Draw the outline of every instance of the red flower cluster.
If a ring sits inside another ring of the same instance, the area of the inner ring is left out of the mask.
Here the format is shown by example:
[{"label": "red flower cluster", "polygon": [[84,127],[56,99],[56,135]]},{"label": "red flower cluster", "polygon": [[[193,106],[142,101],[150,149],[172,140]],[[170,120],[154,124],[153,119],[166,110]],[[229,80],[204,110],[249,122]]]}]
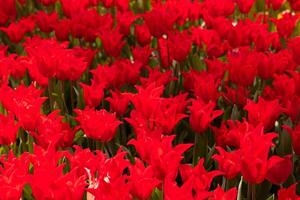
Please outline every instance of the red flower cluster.
[{"label": "red flower cluster", "polygon": [[281,200],[299,199],[297,185],[300,179],[300,39],[299,24],[300,0],[206,0],[202,1],[184,0],[132,0],[0,0],[0,199],[59,199],[118,200],[141,199],[192,200],[277,199]]}]

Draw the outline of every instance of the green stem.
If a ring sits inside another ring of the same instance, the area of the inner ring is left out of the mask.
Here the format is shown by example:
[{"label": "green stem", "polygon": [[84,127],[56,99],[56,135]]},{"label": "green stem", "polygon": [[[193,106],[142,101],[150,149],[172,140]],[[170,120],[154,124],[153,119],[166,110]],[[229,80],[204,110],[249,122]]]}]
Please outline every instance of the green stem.
[{"label": "green stem", "polygon": [[73,113],[74,105],[74,88],[73,88],[74,86],[74,82],[72,81],[70,81],[70,93],[71,107],[71,115]]},{"label": "green stem", "polygon": [[53,79],[49,79],[48,84],[48,92],[50,104],[50,110],[53,110],[54,108],[54,102],[55,102],[53,94],[53,81],[54,81]]},{"label": "green stem", "polygon": [[65,85],[63,81],[61,79],[59,82],[59,94],[61,98],[62,104],[61,102],[62,106],[61,104],[61,110],[65,113],[69,113],[68,110],[65,97]]},{"label": "green stem", "polygon": [[225,192],[227,189],[228,181],[227,180],[224,176],[222,179],[222,187],[224,190]]},{"label": "green stem", "polygon": [[7,154],[9,151],[9,147],[6,145],[2,145],[0,148],[0,155]]},{"label": "green stem", "polygon": [[205,131],[205,132],[201,134],[200,145],[200,156],[204,158],[208,157],[207,156],[208,150],[208,131]]},{"label": "green stem", "polygon": [[28,136],[27,143],[28,147],[28,151],[29,153],[33,153],[33,138],[30,134],[26,135]]},{"label": "green stem", "polygon": [[161,194],[162,200],[164,200],[164,183],[162,183],[162,196]]},{"label": "green stem", "polygon": [[1,102],[0,104],[0,112],[1,114],[5,114],[5,109],[3,105],[2,104]]},{"label": "green stem", "polygon": [[200,144],[199,139],[200,141],[200,135],[197,133],[195,133],[194,147],[193,150],[193,166],[197,165],[198,161],[199,154],[200,150]]},{"label": "green stem", "polygon": [[195,133],[195,137],[193,153],[193,166],[197,165],[199,157],[206,159],[207,155],[208,145],[208,133],[206,132],[202,132],[204,133]]},{"label": "green stem", "polygon": [[77,97],[77,108],[83,109],[84,105],[83,102],[83,98],[82,95],[83,97],[81,89],[79,85],[79,82],[77,81],[74,83],[76,84],[76,88],[78,92]]},{"label": "green stem", "polygon": [[104,147],[104,143],[99,141],[96,141],[96,150],[101,150],[103,152]]},{"label": "green stem", "polygon": [[161,67],[162,66],[163,66],[161,54],[161,48],[159,42],[159,38],[154,38],[156,39],[158,54],[158,59]]},{"label": "green stem", "polygon": [[256,189],[255,184],[248,183],[248,189],[247,196],[248,200],[256,200]]}]

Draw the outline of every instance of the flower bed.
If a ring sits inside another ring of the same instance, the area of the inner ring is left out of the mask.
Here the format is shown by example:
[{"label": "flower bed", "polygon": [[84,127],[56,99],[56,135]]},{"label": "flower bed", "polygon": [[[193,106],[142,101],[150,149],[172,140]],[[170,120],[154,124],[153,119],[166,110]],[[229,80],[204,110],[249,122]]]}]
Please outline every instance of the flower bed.
[{"label": "flower bed", "polygon": [[125,200],[129,199],[150,200],[230,200],[237,199],[262,200],[267,199],[292,200],[300,199],[297,194],[300,189],[297,184],[300,179],[300,67],[300,27],[299,22],[300,0],[207,0],[203,1],[175,0],[0,0],[0,193],[0,199],[50,199]]}]

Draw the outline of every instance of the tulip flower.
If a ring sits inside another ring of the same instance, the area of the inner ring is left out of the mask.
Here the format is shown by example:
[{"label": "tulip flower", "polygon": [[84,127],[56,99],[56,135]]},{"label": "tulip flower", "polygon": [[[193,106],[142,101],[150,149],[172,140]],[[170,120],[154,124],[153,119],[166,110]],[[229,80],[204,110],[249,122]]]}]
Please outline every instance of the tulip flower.
[{"label": "tulip flower", "polygon": [[263,124],[266,129],[267,130],[271,130],[274,126],[276,120],[279,116],[282,110],[280,105],[277,99],[272,101],[267,101],[265,100],[261,97],[260,96],[257,103],[256,103],[250,100],[248,102],[244,109],[248,111],[248,116],[249,122],[256,126],[257,125],[261,123]]},{"label": "tulip flower", "polygon": [[223,148],[219,147],[216,147],[219,152],[219,155],[214,155],[213,158],[215,160],[218,162],[218,166],[219,170],[223,172],[225,177],[228,179],[232,179],[236,177],[240,172],[241,168],[240,163],[240,151],[238,150],[230,152],[226,152]]},{"label": "tulip flower", "polygon": [[196,134],[202,134],[209,126],[212,121],[219,116],[222,115],[223,111],[221,110],[214,110],[215,106],[215,103],[211,102],[207,104],[204,103],[200,100],[192,100],[192,104],[189,108],[189,109],[191,112],[190,119],[189,119],[192,129],[198,133]]},{"label": "tulip flower", "polygon": [[114,113],[110,113],[103,109],[101,110],[96,110],[89,108],[87,108],[83,110],[76,109],[75,111],[77,115],[76,120],[81,124],[77,127],[82,129],[85,133],[87,137],[103,142],[107,142],[111,140],[114,136],[116,134],[116,130],[117,128],[121,123],[122,122],[118,121]]},{"label": "tulip flower", "polygon": [[293,128],[288,127],[290,126],[283,126],[283,128],[287,130],[289,133],[292,139],[292,145],[294,150],[297,155],[300,155],[300,144],[299,146],[300,142],[300,124],[298,124]]}]

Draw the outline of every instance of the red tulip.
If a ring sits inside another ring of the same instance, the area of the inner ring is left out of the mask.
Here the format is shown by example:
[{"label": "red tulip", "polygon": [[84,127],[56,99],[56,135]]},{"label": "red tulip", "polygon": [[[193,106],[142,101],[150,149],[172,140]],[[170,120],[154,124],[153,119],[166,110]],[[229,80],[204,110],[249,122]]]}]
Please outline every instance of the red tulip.
[{"label": "red tulip", "polygon": [[171,82],[170,81],[174,80],[178,80],[176,78],[172,76],[172,70],[168,70],[163,72],[160,72],[159,68],[149,68],[148,71],[149,75],[147,78],[141,77],[140,78],[141,83],[144,88],[146,88],[152,84],[154,84],[159,87],[159,86],[164,85],[166,85]]},{"label": "red tulip", "polygon": [[43,91],[35,88],[33,85],[26,87],[22,84],[14,90],[6,85],[2,86],[1,91],[2,95],[0,98],[0,100],[5,108],[12,113],[17,117],[21,127],[25,129],[30,131],[35,129],[41,114],[40,111],[42,105],[46,99],[45,97],[39,97]]},{"label": "red tulip", "polygon": [[25,184],[29,181],[29,155],[28,153],[24,153],[18,157],[16,157],[11,151],[7,154],[5,154],[0,157],[1,166],[0,169],[1,176],[0,177],[0,191],[2,194],[1,199],[18,199],[22,198],[23,186],[24,188]]},{"label": "red tulip", "polygon": [[215,177],[223,174],[223,173],[217,170],[206,171],[206,170],[203,165],[204,163],[204,159],[200,159],[198,164],[194,168],[190,165],[189,164],[185,164],[180,166],[180,174],[182,178],[183,182],[185,182],[191,179],[192,183],[194,192],[195,190],[196,196],[199,196],[203,194],[201,193],[206,193],[206,195],[210,187],[212,182]]},{"label": "red tulip", "polygon": [[142,160],[149,164],[153,169],[155,175],[153,176],[160,180],[164,180],[165,178],[169,178],[173,180],[175,179],[181,161],[183,157],[182,154],[193,145],[189,144],[180,144],[174,147],[173,148],[172,142],[174,139],[174,135],[170,136],[164,136],[159,139],[155,138],[145,137],[141,136],[136,139],[131,140],[128,144],[133,144],[136,150],[140,155]]},{"label": "red tulip", "polygon": [[19,123],[15,122],[15,120],[13,115],[10,111],[7,116],[0,114],[0,144],[3,145],[8,145],[8,146],[15,142],[18,133],[19,127],[20,126]]},{"label": "red tulip", "polygon": [[215,148],[219,151],[219,155],[214,155],[213,158],[215,160],[218,162],[218,169],[223,172],[225,177],[228,179],[232,179],[236,177],[240,172],[241,168],[240,161],[240,151],[238,150],[230,152],[226,152],[223,148],[219,147],[217,147]]},{"label": "red tulip", "polygon": [[14,0],[1,0],[0,3],[1,7],[0,8],[0,25],[3,25],[10,20],[14,20],[16,18],[17,12],[16,5],[16,1]]},{"label": "red tulip", "polygon": [[43,150],[35,146],[34,153],[31,157],[33,168],[33,173],[29,175],[29,183],[32,189],[33,196],[37,199],[49,199],[53,198],[55,199],[59,199],[63,198],[69,200],[73,199],[77,200],[82,199],[85,190],[86,184],[85,179],[85,175],[79,176],[76,175],[77,170],[73,169],[64,175],[63,172],[64,164],[58,164],[58,160],[63,159],[63,152],[57,151],[50,147],[46,150]]},{"label": "red tulip", "polygon": [[29,75],[32,80],[37,83],[41,86],[43,87],[47,87],[48,85],[48,78],[43,75],[39,70],[37,65],[37,61],[35,59],[27,57],[24,57],[19,61],[21,65],[23,65],[28,69]]},{"label": "red tulip", "polygon": [[60,19],[62,20],[58,20],[53,26],[53,30],[54,28],[56,38],[61,41],[67,41],[69,38],[71,23],[72,22],[68,19]]},{"label": "red tulip", "polygon": [[273,128],[275,124],[276,119],[278,118],[282,110],[282,109],[277,99],[272,101],[267,101],[265,100],[261,97],[260,96],[257,103],[256,103],[250,100],[248,100],[248,104],[243,108],[248,111],[248,116],[249,122],[256,126],[257,125],[261,123],[263,124],[267,131]]},{"label": "red tulip", "polygon": [[159,5],[155,5],[151,11],[144,14],[144,19],[146,24],[150,31],[151,35],[157,38],[161,38],[163,34],[165,34],[170,31],[177,18],[178,13],[176,13],[173,6],[167,6],[167,3],[163,6],[158,4]]},{"label": "red tulip", "polygon": [[211,57],[218,57],[224,54],[226,47],[222,42],[220,36],[217,31],[216,31],[212,29],[193,28],[192,30],[191,28],[192,34],[192,38],[194,43],[196,44],[201,48],[203,48],[203,45],[205,45],[205,47],[204,51]]},{"label": "red tulip", "polygon": [[245,179],[247,181],[252,184],[258,184],[262,182],[266,178],[268,170],[268,156],[270,148],[274,145],[272,141],[277,135],[274,133],[270,133],[264,134],[264,130],[261,125],[257,127],[256,126],[255,130],[248,132],[244,137],[241,142],[241,173]]},{"label": "red tulip", "polygon": [[165,134],[171,134],[177,123],[187,115],[184,114],[184,110],[187,103],[186,100],[186,94],[179,95],[173,98],[161,98],[163,90],[163,86],[157,87],[155,83],[152,84],[143,88],[137,86],[138,94],[130,95],[130,100],[133,104],[135,108],[131,113],[130,118],[126,120],[136,129],[146,128],[145,130],[153,131],[157,130],[161,131]]},{"label": "red tulip", "polygon": [[87,108],[83,110],[76,109],[75,111],[77,114],[76,120],[80,123],[79,127],[83,130],[87,137],[103,142],[107,142],[111,140],[115,136],[117,127],[121,124],[121,122],[117,120],[115,115],[114,113],[110,113],[103,109],[98,111],[90,108]]},{"label": "red tulip", "polygon": [[22,62],[23,58],[24,57],[18,56],[15,54],[9,54],[7,57],[6,55],[0,56],[2,61],[0,61],[2,69],[1,70],[1,80],[2,78],[3,82],[6,82],[9,75],[16,79],[22,79],[24,76],[26,72],[26,64],[25,66]]},{"label": "red tulip", "polygon": [[293,129],[288,126],[284,126],[282,127],[288,131],[290,135],[292,140],[292,144],[295,154],[300,155],[300,124],[297,124]]},{"label": "red tulip", "polygon": [[206,3],[205,5],[207,10],[210,15],[215,17],[218,16],[224,16],[226,17],[232,15],[234,11],[235,5],[233,0],[209,0],[204,2]]},{"label": "red tulip", "polygon": [[56,148],[61,147],[68,147],[72,144],[74,137],[74,133],[71,128],[70,128],[68,123],[64,122],[62,122],[63,117],[59,115],[59,110],[56,110],[46,116],[41,116],[35,131],[31,131],[31,133],[35,138],[38,144],[44,148],[47,149],[49,145],[52,145],[56,147]]},{"label": "red tulip", "polygon": [[96,84],[95,81],[92,80],[92,84],[90,86],[82,83],[80,83],[80,85],[83,89],[83,96],[85,103],[86,106],[91,108],[99,106],[104,95],[104,89],[103,85],[99,84]]},{"label": "red tulip", "polygon": [[[93,194],[96,199],[101,199],[114,200],[112,199],[129,200],[133,198],[130,192],[131,188],[130,182],[128,182],[128,176],[124,174],[124,170],[129,167],[129,160],[124,159],[126,152],[118,151],[116,155],[112,158],[108,159],[102,164],[101,168],[98,172],[97,179],[96,177],[95,183],[91,182],[89,188],[87,191]],[[116,188],[121,188],[117,191]]]},{"label": "red tulip", "polygon": [[274,75],[273,86],[273,91],[274,91],[277,98],[283,102],[285,102],[292,99],[295,95],[297,87],[296,84],[297,84],[293,78],[291,78],[285,74],[281,74],[283,75]]},{"label": "red tulip", "polygon": [[48,6],[55,3],[57,0],[38,0],[39,2],[46,6]]},{"label": "red tulip", "polygon": [[232,53],[227,56],[228,57],[229,65],[229,80],[238,85],[245,86],[243,87],[248,86],[253,84],[254,79],[257,75],[257,70],[258,62],[257,57],[258,53],[252,52],[247,49],[243,48],[244,49],[241,49],[236,52],[230,52]]},{"label": "red tulip", "polygon": [[[182,186],[179,187],[175,180],[167,179],[164,181],[163,193],[164,191],[164,199],[167,200],[192,200],[194,199],[192,189],[193,191],[192,185],[192,181],[194,180],[190,179],[184,182]],[[209,196],[208,195],[207,193],[205,197]]]},{"label": "red tulip", "polygon": [[101,35],[100,36],[105,52],[108,56],[117,57],[119,57],[123,46],[124,46],[125,42],[123,40],[123,36],[120,32],[120,30],[116,28],[116,29],[102,31]]},{"label": "red tulip", "polygon": [[[300,42],[300,38],[299,36],[288,40],[288,46],[292,53],[293,58],[295,63],[299,65],[300,63],[300,58],[299,54],[300,44],[299,46]],[[299,2],[300,4],[300,1]],[[299,8],[300,10],[300,7]]]},{"label": "red tulip", "polygon": [[142,64],[138,62],[132,62],[128,59],[118,59],[117,61],[110,66],[104,65],[106,66],[102,66],[100,65],[94,70],[90,70],[94,77],[95,83],[96,84],[102,84],[106,87],[111,87],[116,89],[120,89],[123,85],[128,84],[135,84],[139,77],[139,74],[142,67]]},{"label": "red tulip", "polygon": [[290,5],[292,10],[297,11],[299,11],[300,9],[300,1],[298,0],[288,0],[288,1]]},{"label": "red tulip", "polygon": [[247,100],[250,94],[250,92],[247,88],[240,86],[236,88],[235,89],[227,86],[225,86],[226,88],[226,92],[223,93],[223,97],[224,97],[226,101],[233,105],[234,104],[241,106],[245,106],[247,102]]},{"label": "red tulip", "polygon": [[11,23],[8,27],[4,27],[0,28],[0,30],[6,33],[9,38],[11,42],[15,43],[19,43],[24,37],[26,33],[30,32],[35,28],[35,24],[33,20],[34,19],[27,17],[29,18],[23,18],[16,23]]},{"label": "red tulip", "polygon": [[138,42],[141,46],[144,46],[150,44],[151,40],[151,36],[147,26],[144,24],[142,25],[136,25],[135,28],[135,35]]},{"label": "red tulip", "polygon": [[194,94],[197,98],[201,99],[204,103],[214,102],[218,99],[220,95],[218,91],[219,83],[220,85],[220,80],[211,73],[207,72],[198,72],[194,70],[187,73],[185,73],[184,76],[185,77],[184,84],[190,84],[189,88]]},{"label": "red tulip", "polygon": [[147,65],[152,52],[150,48],[148,47],[150,46],[146,46],[144,47],[138,47],[132,48],[132,52],[135,63],[136,62],[142,63],[143,65]]},{"label": "red tulip", "polygon": [[110,103],[110,109],[114,112],[116,112],[118,116],[121,116],[125,114],[126,113],[129,102],[130,101],[128,95],[127,97],[126,93],[120,93],[119,91],[113,92],[115,91],[111,91],[111,93],[112,97],[109,97],[105,99]]},{"label": "red tulip", "polygon": [[296,190],[297,184],[296,182],[295,184],[293,184],[287,188],[281,188],[278,192],[278,200],[299,200],[300,197],[296,194]]},{"label": "red tulip", "polygon": [[289,155],[282,158],[278,156],[273,156],[269,159],[268,164],[268,170],[267,174],[266,179],[270,181],[271,183],[279,185],[286,181],[291,174],[293,169],[291,158],[291,155]]},{"label": "red tulip", "polygon": [[120,32],[121,33],[125,36],[128,36],[130,34],[130,30],[131,24],[135,21],[137,17],[131,12],[128,11],[126,12],[121,13],[117,12],[117,19],[118,23],[117,27],[118,25]]},{"label": "red tulip", "polygon": [[168,47],[167,48],[169,52],[171,60],[173,59],[179,62],[180,62],[184,61],[191,50],[192,44],[191,36],[186,32],[179,33],[177,32],[172,32],[168,34],[167,43]]},{"label": "red tulip", "polygon": [[223,187],[218,186],[213,192],[212,196],[208,199],[211,200],[220,200],[218,199],[227,200],[235,200],[237,197],[237,188],[232,188],[225,192],[222,188]]},{"label": "red tulip", "polygon": [[74,0],[60,0],[60,2],[62,6],[62,8],[64,15],[68,17],[68,18],[72,18],[79,13],[84,12],[85,10],[89,5],[89,0],[84,0],[80,1]]},{"label": "red tulip", "polygon": [[57,23],[58,19],[58,14],[55,12],[48,14],[42,11],[38,11],[35,16],[35,20],[40,30],[46,33],[51,33],[49,32],[53,31],[54,25]]},{"label": "red tulip", "polygon": [[53,39],[42,39],[38,37],[26,40],[25,49],[31,59],[34,59],[37,64],[38,69],[43,76],[50,78],[56,77],[61,80],[78,80],[87,67],[86,57],[85,53],[80,56],[78,54],[78,50],[71,49],[67,49],[68,43],[59,43]]},{"label": "red tulip", "polygon": [[153,189],[159,185],[160,181],[154,177],[154,170],[151,166],[145,167],[143,162],[140,160],[136,158],[135,160],[135,164],[130,166],[129,167],[130,174],[129,181],[131,185],[131,192],[133,196],[137,198],[142,200],[146,200],[150,197],[153,190]]},{"label": "red tulip", "polygon": [[279,10],[282,6],[284,4],[285,0],[267,0],[266,3],[268,7],[273,9],[274,10]]},{"label": "red tulip", "polygon": [[77,172],[78,176],[87,175],[90,181],[94,181],[97,177],[95,177],[97,173],[101,170],[103,165],[107,158],[107,157],[102,151],[98,150],[92,151],[88,148],[84,149],[82,147],[78,146],[73,146],[75,150],[73,154],[68,154],[65,156],[69,159],[71,169],[77,169]]},{"label": "red tulip", "polygon": [[197,134],[203,134],[203,133],[209,126],[212,121],[219,116],[223,114],[223,111],[221,110],[214,110],[215,106],[215,104],[216,103],[212,102],[206,104],[204,103],[200,100],[192,100],[192,104],[189,108],[189,109],[191,112],[189,121],[192,128],[196,133]]},{"label": "red tulip", "polygon": [[255,1],[256,0],[235,0],[237,4],[240,11],[245,14],[250,12],[251,9]]},{"label": "red tulip", "polygon": [[282,15],[282,18],[278,19],[273,19],[272,21],[275,23],[277,30],[278,33],[281,37],[286,38],[290,37],[295,27],[299,17],[298,15],[293,15],[289,13],[286,13]]},{"label": "red tulip", "polygon": [[212,127],[217,145],[226,148],[226,146],[229,146],[239,148],[240,146],[240,142],[247,132],[254,130],[254,127],[250,124],[244,119],[243,123],[237,120],[231,120],[223,121],[220,128]]}]

